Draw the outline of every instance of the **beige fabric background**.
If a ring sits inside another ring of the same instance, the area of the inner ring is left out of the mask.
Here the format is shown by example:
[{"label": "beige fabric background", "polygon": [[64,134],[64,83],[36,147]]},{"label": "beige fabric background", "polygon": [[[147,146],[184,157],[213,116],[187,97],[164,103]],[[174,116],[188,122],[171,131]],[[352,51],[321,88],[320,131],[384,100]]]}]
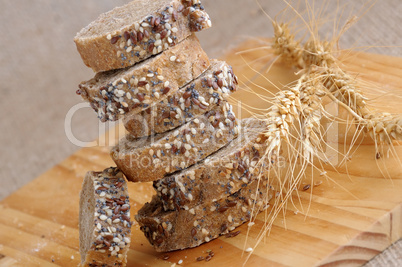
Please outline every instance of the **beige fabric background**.
[{"label": "beige fabric background", "polygon": [[[66,136],[64,128],[64,120],[69,108],[82,101],[75,93],[78,83],[93,76],[92,71],[83,65],[72,40],[76,32],[103,12],[130,0],[71,0],[67,1],[51,0],[0,0],[0,90],[1,94],[0,101],[1,120],[0,139],[1,148],[0,159],[0,200],[71,154],[79,148],[70,142]],[[213,28],[198,34],[204,48],[211,57],[219,57],[230,47],[247,37],[260,36],[272,36],[272,29],[269,21],[254,0],[204,0],[203,2],[213,21]],[[373,45],[378,46],[402,45],[402,0],[377,1],[377,3],[341,38],[341,47]],[[94,113],[88,108],[76,113],[73,119],[72,131],[78,139],[86,141],[94,140],[98,135],[99,123]],[[316,11],[326,2],[328,6],[322,16],[330,21],[336,8],[350,2],[343,12],[345,17],[351,14],[362,14],[361,9],[367,9],[372,2],[360,1],[315,1]],[[284,2],[279,0],[260,0],[261,5],[270,16],[274,16],[286,6]],[[394,47],[389,48],[379,47],[368,51],[402,57],[402,48]],[[332,31],[333,24],[327,24],[320,32],[324,35]],[[304,1],[292,1],[295,6],[300,5],[299,10],[303,11]],[[287,10],[287,18],[294,18],[294,12]]]}]

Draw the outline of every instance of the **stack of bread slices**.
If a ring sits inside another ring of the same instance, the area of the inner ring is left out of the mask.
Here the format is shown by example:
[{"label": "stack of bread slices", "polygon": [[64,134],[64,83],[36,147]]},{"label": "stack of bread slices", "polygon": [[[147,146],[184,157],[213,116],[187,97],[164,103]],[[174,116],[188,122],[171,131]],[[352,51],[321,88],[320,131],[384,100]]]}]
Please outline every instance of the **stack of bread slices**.
[{"label": "stack of bread slices", "polygon": [[271,196],[268,183],[261,181],[257,166],[264,151],[265,138],[262,133],[266,127],[265,122],[253,119],[237,120],[227,99],[232,92],[236,91],[237,79],[229,65],[222,61],[208,59],[194,33],[212,26],[211,22],[199,0],[134,0],[128,4],[105,13],[78,33],[74,40],[85,64],[96,72],[95,78],[80,84],[77,93],[90,103],[101,121],[122,119],[128,134],[111,150],[111,156],[117,165],[100,172],[88,172],[84,180],[80,201],[80,249],[83,266],[108,265],[125,265],[130,236],[131,225],[129,199],[125,177],[130,182],[153,182],[156,193],[151,202],[146,204],[135,217],[145,235],[157,251],[168,251],[198,246],[232,230],[237,226],[249,220],[253,206],[265,207]]}]

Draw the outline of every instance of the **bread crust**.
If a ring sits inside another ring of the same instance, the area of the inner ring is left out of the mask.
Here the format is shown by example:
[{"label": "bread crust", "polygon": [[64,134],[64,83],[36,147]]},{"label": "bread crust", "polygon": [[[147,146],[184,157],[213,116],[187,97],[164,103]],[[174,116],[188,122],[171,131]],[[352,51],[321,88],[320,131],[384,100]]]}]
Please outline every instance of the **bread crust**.
[{"label": "bread crust", "polygon": [[[211,64],[210,68],[199,77],[190,83],[180,89],[170,96],[152,105],[146,110],[140,113],[130,112],[123,117],[123,122],[126,129],[133,137],[138,137],[149,136],[153,134],[166,132],[194,119],[197,116],[210,110],[223,101],[228,99],[230,93],[235,92],[237,88],[237,79],[233,72],[232,68],[225,61],[210,60]],[[202,96],[209,105],[204,105],[199,102],[193,102],[192,98],[198,99]]]},{"label": "bread crust", "polygon": [[275,164],[275,160],[265,163],[261,162],[261,157],[264,153],[266,149],[264,132],[266,129],[266,124],[264,121],[255,119],[243,119],[240,124],[241,128],[240,135],[227,146],[216,153],[210,156],[203,161],[187,169],[163,178],[154,182],[154,187],[163,205],[164,210],[175,210],[192,208],[204,202],[222,198],[237,191],[251,182],[260,174],[262,163],[266,169],[270,164]]},{"label": "bread crust", "polygon": [[144,182],[157,180],[168,174],[184,169],[198,162],[212,153],[226,145],[237,136],[238,130],[237,121],[231,109],[231,105],[227,102],[222,102],[221,104],[205,114],[200,115],[195,119],[171,131],[153,136],[142,138],[133,138],[128,135],[124,138],[120,140],[116,146],[112,148],[111,155],[116,164],[123,172],[128,180],[135,182]]},{"label": "bread crust", "polygon": [[211,27],[211,22],[208,15],[199,1],[187,1],[173,0],[157,10],[149,10],[149,14],[137,21],[126,24],[110,31],[99,33],[89,34],[96,25],[109,23],[109,20],[130,18],[131,15],[126,13],[133,11],[138,2],[146,2],[150,0],[138,0],[131,2],[124,6],[116,8],[106,13],[99,16],[99,18],[77,33],[74,41],[85,65],[93,69],[94,72],[106,71],[116,69],[125,68],[159,53],[175,45],[193,33]]},{"label": "bread crust", "polygon": [[272,197],[272,191],[265,178],[260,181],[254,181],[233,194],[216,201],[211,202],[209,201],[187,210],[168,211],[164,211],[160,199],[156,196],[152,199],[151,203],[147,203],[139,211],[135,217],[148,240],[157,252],[164,252],[194,247],[210,241],[233,230],[238,226],[250,220],[252,214],[254,215],[263,210],[267,207],[269,201]]},{"label": "bread crust", "polygon": [[208,57],[201,47],[196,35],[192,35],[179,44],[152,58],[132,67],[125,69],[106,72],[96,74],[94,78],[80,84],[78,93],[86,100],[97,113],[99,118],[103,122],[107,120],[116,120],[128,112],[137,113],[147,109],[152,104],[164,99],[178,90],[182,86],[195,79],[205,71],[210,65]]},{"label": "bread crust", "polygon": [[80,196],[80,205],[79,222],[80,240],[81,266],[125,266],[127,261],[127,254],[131,240],[131,229],[130,210],[129,195],[127,189],[127,184],[121,171],[114,167],[110,167],[101,172],[95,172],[91,171],[86,174]]}]

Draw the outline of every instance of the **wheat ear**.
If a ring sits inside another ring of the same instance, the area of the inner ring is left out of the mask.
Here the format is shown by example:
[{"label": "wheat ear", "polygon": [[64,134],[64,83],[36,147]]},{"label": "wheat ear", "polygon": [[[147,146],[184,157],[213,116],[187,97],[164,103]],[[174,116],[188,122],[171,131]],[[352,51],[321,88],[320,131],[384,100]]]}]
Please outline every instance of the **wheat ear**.
[{"label": "wheat ear", "polygon": [[[393,140],[402,140],[402,115],[376,112],[367,106],[366,98],[356,85],[356,81],[345,72],[338,67],[337,60],[333,54],[334,42],[320,41],[316,38],[312,38],[304,44],[302,49],[300,41],[295,41],[294,35],[290,32],[288,24],[273,22],[275,35],[272,47],[274,48],[276,54],[280,55],[289,64],[300,69],[302,74],[311,73],[311,68],[320,68],[321,82],[328,91],[331,98],[343,104],[346,109],[353,114],[358,124],[358,128],[362,128],[366,132],[376,141],[376,144],[391,144]],[[320,85],[315,82],[316,87]]]}]

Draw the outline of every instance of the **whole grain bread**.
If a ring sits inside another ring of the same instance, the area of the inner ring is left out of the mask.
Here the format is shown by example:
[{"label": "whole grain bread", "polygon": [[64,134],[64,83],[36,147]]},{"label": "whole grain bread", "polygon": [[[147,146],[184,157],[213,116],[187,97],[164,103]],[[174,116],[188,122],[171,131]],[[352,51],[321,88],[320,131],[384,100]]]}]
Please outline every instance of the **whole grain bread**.
[{"label": "whole grain bread", "polygon": [[126,176],[128,180],[136,182],[144,182],[157,180],[168,174],[184,169],[198,162],[212,153],[226,145],[237,136],[238,130],[237,121],[231,109],[231,105],[227,102],[223,102],[207,113],[198,116],[193,120],[175,129],[168,132],[148,137],[140,138],[134,138],[129,135],[120,140],[118,144],[111,150],[111,157]]},{"label": "whole grain bread", "polygon": [[88,172],[85,177],[80,195],[79,227],[80,241],[81,266],[125,266],[127,261],[127,254],[131,240],[130,234],[131,230],[129,194],[128,196],[127,185],[122,173],[116,168],[111,167],[106,169],[102,172]]},{"label": "whole grain bread", "polygon": [[218,237],[220,235],[225,234],[233,230],[238,226],[250,220],[251,214],[255,214],[265,209],[268,205],[269,200],[272,198],[272,191],[265,178],[260,181],[254,181],[249,184],[238,191],[220,200],[206,202],[192,208],[184,210],[168,211],[164,211],[161,201],[157,196],[154,196],[151,202],[144,205],[135,217],[139,224],[140,228],[156,251],[161,252],[183,249],[194,247]]},{"label": "whole grain bread", "polygon": [[127,67],[159,53],[180,42],[190,35],[193,32],[199,31],[211,27],[211,22],[208,15],[205,11],[199,0],[185,1],[187,0],[161,0],[157,1],[141,0],[135,0],[127,4],[100,15],[97,19],[81,30],[74,39],[78,50],[85,64],[96,72],[105,71]]},{"label": "whole grain bread", "polygon": [[195,80],[168,97],[151,106],[146,110],[140,113],[132,112],[128,112],[123,118],[123,122],[126,129],[132,136],[137,137],[149,136],[153,134],[166,132],[194,119],[197,116],[210,110],[218,104],[227,99],[230,93],[236,91],[237,79],[233,72],[232,68],[226,62],[217,60],[211,60],[211,65],[208,70]]},{"label": "whole grain bread", "polygon": [[274,158],[272,162],[264,162],[260,159],[266,149],[264,132],[266,131],[266,121],[255,119],[243,119],[240,124],[241,128],[239,136],[224,148],[213,154],[201,162],[185,170],[178,172],[154,182],[154,187],[162,203],[165,210],[174,210],[190,208],[198,205],[204,202],[219,199],[235,192],[255,179],[263,169],[261,164],[266,164],[264,168],[269,164],[275,164]]},{"label": "whole grain bread", "polygon": [[210,65],[208,58],[195,35],[192,35],[175,46],[156,56],[129,68],[104,72],[96,74],[94,78],[80,84],[77,93],[81,95],[83,99],[89,102],[101,121],[112,120],[116,120],[123,115],[130,111],[136,113],[146,110],[150,105],[167,97],[175,92],[181,87],[193,80],[203,73]]}]

